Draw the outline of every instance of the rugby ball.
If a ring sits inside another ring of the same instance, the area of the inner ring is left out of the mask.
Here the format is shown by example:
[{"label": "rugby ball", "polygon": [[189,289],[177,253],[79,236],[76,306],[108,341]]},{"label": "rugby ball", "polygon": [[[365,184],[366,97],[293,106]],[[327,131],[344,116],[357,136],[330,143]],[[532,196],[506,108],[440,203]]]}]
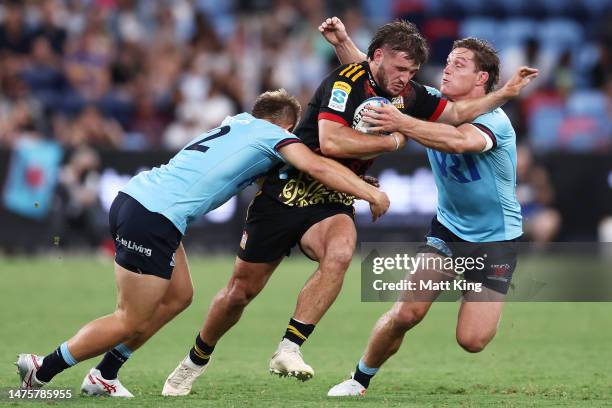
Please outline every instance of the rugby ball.
[{"label": "rugby ball", "polygon": [[391,102],[385,98],[381,97],[372,97],[367,99],[358,106],[355,111],[353,120],[352,124],[352,128],[360,132],[369,133],[368,129],[372,126],[363,120],[363,114],[369,110],[374,106],[382,106]]}]

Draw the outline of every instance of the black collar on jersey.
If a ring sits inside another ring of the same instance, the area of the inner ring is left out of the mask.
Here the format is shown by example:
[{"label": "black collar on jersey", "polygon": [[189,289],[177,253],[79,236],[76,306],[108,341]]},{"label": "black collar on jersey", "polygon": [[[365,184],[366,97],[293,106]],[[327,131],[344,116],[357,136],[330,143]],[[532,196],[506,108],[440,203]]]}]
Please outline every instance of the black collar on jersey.
[{"label": "black collar on jersey", "polygon": [[370,62],[366,61],[366,68],[365,66],[368,76],[368,78],[370,85],[373,89],[377,96],[380,96],[385,97],[390,99],[393,97],[385,91],[378,85],[374,79],[370,69],[369,63]]}]

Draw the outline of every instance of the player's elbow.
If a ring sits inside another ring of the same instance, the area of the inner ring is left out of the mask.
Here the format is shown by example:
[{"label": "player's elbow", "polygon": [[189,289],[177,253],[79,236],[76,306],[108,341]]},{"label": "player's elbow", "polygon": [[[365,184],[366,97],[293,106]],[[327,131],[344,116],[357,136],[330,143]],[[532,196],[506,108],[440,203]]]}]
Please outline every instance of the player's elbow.
[{"label": "player's elbow", "polygon": [[446,144],[447,150],[448,153],[459,154],[467,153],[469,149],[465,139],[459,134],[458,137],[454,137],[449,140]]},{"label": "player's elbow", "polygon": [[339,155],[340,151],[337,144],[331,137],[320,137],[320,145],[321,153],[325,156],[331,157],[335,157]]}]

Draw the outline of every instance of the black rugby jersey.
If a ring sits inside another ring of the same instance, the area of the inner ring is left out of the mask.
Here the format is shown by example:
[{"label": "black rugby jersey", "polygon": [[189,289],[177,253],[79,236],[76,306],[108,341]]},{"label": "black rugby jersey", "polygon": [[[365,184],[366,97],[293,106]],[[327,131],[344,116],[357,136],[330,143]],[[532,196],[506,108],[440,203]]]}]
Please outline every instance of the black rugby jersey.
[{"label": "black rugby jersey", "polygon": [[[310,148],[320,155],[318,120],[327,119],[353,128],[353,121],[356,108],[369,97],[380,96],[389,99],[395,107],[404,113],[422,119],[434,121],[440,116],[446,106],[447,100],[431,93],[422,85],[414,81],[409,82],[400,95],[392,97],[380,88],[374,80],[367,61],[340,66],[323,80],[310,101],[303,117],[294,133]],[[305,173],[286,165],[279,165],[268,173],[262,186],[262,192],[287,205],[300,207],[330,203],[352,205],[354,196],[329,189]],[[347,159],[334,159],[350,168],[358,175],[364,175],[374,160]]]}]

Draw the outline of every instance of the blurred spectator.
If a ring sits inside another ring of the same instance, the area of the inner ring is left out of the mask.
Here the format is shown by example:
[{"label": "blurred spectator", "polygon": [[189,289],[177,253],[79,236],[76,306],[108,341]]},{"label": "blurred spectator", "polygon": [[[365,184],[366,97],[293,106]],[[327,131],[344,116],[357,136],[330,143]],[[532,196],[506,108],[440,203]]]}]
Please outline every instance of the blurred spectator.
[{"label": "blurred spectator", "polygon": [[66,29],[62,25],[65,21],[65,12],[62,1],[58,0],[43,0],[40,5],[40,21],[32,34],[32,38],[44,38],[48,41],[52,48],[54,53],[59,54],[63,53],[65,43],[67,36]]},{"label": "blurred spectator", "polygon": [[173,151],[177,151],[181,149],[191,140],[201,133],[205,131],[200,125],[199,119],[198,106],[194,104],[187,103],[179,106],[177,114],[177,120],[169,125],[163,136],[163,144],[166,149]]},{"label": "blurred spectator", "polygon": [[3,54],[10,53],[24,56],[30,52],[31,37],[26,28],[23,5],[18,1],[14,1],[5,2],[4,13],[4,20],[0,26],[0,50]]},{"label": "blurred spectator", "polygon": [[103,117],[99,110],[93,105],[87,105],[75,119],[66,123],[66,119],[59,119],[56,123],[56,133],[59,139],[63,141],[65,145],[72,147],[86,146],[90,146],[103,149],[118,149],[122,146],[123,138],[123,131],[120,125],[114,120]]},{"label": "blurred spectator", "polygon": [[557,89],[562,96],[566,96],[573,90],[575,83],[575,78],[573,77],[572,60],[572,52],[567,48],[560,56],[552,71],[551,75],[552,84],[555,89]]},{"label": "blurred spectator", "polygon": [[68,161],[61,169],[57,188],[55,208],[57,213],[53,220],[55,225],[56,235],[60,237],[63,244],[73,245],[84,242],[93,248],[99,245],[106,232],[104,224],[98,221],[97,217],[101,214],[98,193],[100,159],[97,153],[91,148],[82,146],[73,151]]},{"label": "blurred spectator", "polygon": [[561,218],[559,212],[552,207],[554,200],[554,191],[547,172],[545,168],[534,163],[533,155],[527,145],[520,145],[517,149],[517,187],[516,191],[518,200],[521,205],[523,220],[523,228],[527,238],[540,245],[550,242],[557,236],[561,225]]},{"label": "blurred spectator", "polygon": [[525,42],[523,46],[513,46],[500,50],[502,63],[501,68],[501,80],[505,81],[511,77],[519,67],[525,65],[537,68],[539,69],[539,73],[536,86],[525,88],[523,95],[526,96],[535,91],[540,87],[547,84],[550,79],[551,73],[555,65],[555,61],[550,53],[542,49],[539,40],[535,37],[529,37]]}]

